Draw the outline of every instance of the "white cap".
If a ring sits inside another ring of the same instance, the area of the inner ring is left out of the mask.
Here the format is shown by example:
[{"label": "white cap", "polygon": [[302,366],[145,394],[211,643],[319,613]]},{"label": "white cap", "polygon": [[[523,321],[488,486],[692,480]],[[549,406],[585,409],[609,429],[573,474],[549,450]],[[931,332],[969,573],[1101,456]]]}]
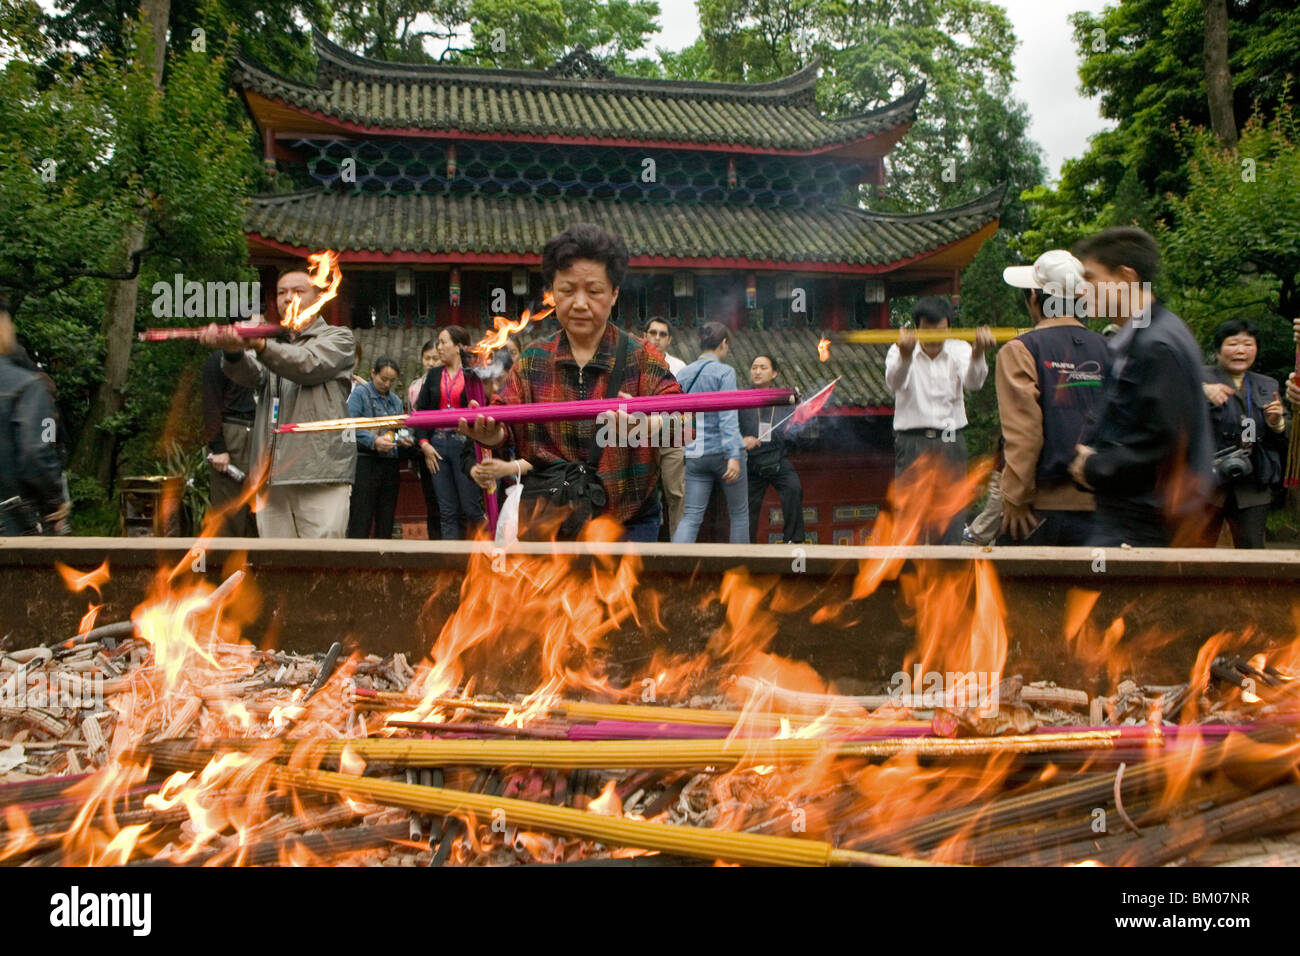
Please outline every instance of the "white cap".
[{"label": "white cap", "polygon": [[1044,253],[1030,266],[1017,266],[1004,269],[1003,276],[1005,282],[1015,287],[1030,289],[1043,289],[1051,295],[1072,299],[1080,295],[1085,283],[1082,263],[1067,250],[1055,249]]}]

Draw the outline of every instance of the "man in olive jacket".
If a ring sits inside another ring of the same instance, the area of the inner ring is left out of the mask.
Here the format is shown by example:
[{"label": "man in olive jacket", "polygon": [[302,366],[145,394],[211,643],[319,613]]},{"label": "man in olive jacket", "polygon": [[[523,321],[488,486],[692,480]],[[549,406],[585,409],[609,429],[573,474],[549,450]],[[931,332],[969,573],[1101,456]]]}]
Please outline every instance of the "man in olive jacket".
[{"label": "man in olive jacket", "polygon": [[[229,326],[209,325],[200,338],[203,344],[224,350],[223,373],[233,381],[253,389],[257,398],[251,457],[255,473],[270,462],[259,495],[256,513],[259,536],[269,538],[340,538],[345,537],[356,456],[355,437],[344,431],[279,435],[275,429],[284,424],[345,417],[355,355],[352,331],[331,325],[318,315],[310,325],[293,335],[289,341],[239,338]],[[283,272],[277,284],[277,306],[284,316],[295,294],[304,310],[315,302],[320,293],[305,270]]]}]

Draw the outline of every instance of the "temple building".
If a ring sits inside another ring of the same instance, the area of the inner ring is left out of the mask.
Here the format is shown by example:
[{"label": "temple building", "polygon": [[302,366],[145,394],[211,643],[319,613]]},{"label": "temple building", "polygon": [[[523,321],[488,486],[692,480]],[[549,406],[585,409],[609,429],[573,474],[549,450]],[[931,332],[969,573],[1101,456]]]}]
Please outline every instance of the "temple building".
[{"label": "temple building", "polygon": [[[883,348],[837,344],[823,364],[816,347],[824,331],[888,326],[891,297],[958,292],[960,272],[998,225],[1001,189],[959,207],[920,214],[884,214],[858,208],[859,186],[884,183],[885,157],[914,121],[923,86],[871,112],[832,120],[814,104],[817,63],[772,83],[748,84],[647,79],[616,75],[580,47],[546,70],[509,70],[388,63],[353,55],[316,32],[317,83],[292,81],[248,60],[236,61],[235,82],[260,130],[268,172],[284,172],[303,189],[253,197],[245,224],[252,262],[272,289],[275,269],[287,259],[326,249],[338,250],[345,280],[326,317],[355,328],[367,361],[386,353],[400,361],[404,380],[418,374],[419,347],[444,324],[490,329],[494,313],[514,318],[541,302],[540,252],[547,238],[574,222],[593,222],[624,236],[632,259],[611,320],[636,333],[652,315],[667,317],[675,330],[671,352],[688,362],[698,355],[697,326],[716,319],[734,329],[731,360],[746,387],[749,363],[758,351],[774,353],[783,365],[778,383],[811,392],[840,375],[834,397],[795,463],[804,483],[806,528],[816,543],[855,543],[868,533],[892,474],[891,395],[883,380]],[[398,514],[406,534],[421,533],[423,505],[417,487],[404,488]],[[759,531],[761,541],[779,540],[782,515],[770,493]],[[537,331],[555,331],[553,318]]]}]

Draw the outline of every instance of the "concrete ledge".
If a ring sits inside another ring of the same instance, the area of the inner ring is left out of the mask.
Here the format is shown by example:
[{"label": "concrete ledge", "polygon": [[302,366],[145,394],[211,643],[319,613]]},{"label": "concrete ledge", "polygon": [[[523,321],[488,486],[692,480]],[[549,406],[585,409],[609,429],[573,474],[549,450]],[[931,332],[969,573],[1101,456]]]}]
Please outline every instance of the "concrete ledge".
[{"label": "concrete ledge", "polygon": [[[1125,652],[1137,635],[1158,634],[1133,675],[1152,684],[1184,680],[1202,645],[1215,633],[1252,631],[1249,649],[1264,650],[1294,641],[1300,619],[1300,552],[1211,549],[1107,549],[1101,556],[1089,549],[930,547],[892,548],[768,545],[608,545],[524,543],[514,553],[571,555],[573,574],[586,575],[616,555],[640,556],[638,604],[646,603],[642,623],[628,622],[607,640],[615,664],[633,670],[659,647],[678,653],[699,653],[726,618],[717,596],[724,572],[744,568],[760,587],[778,588],[789,611],[778,613],[773,652],[810,663],[826,678],[877,686],[896,672],[915,643],[912,613],[899,580],[886,580],[868,598],[850,599],[862,562],[897,559],[906,577],[929,561],[958,568],[973,561],[991,564],[1007,605],[1008,671],[1093,690],[1109,688],[1115,661],[1081,660],[1063,634],[1064,612],[1071,589],[1098,592],[1091,620],[1100,631],[1118,617],[1125,621]],[[160,567],[187,567],[203,548],[207,579],[215,583],[230,567],[246,566],[261,598],[261,610],[244,635],[258,645],[320,651],[337,639],[376,653],[424,656],[456,609],[470,556],[494,553],[488,543],[403,541],[103,538],[0,538],[0,647],[12,649],[71,637],[94,594],[71,594],[53,568],[56,560],[84,572],[108,561],[111,577],[103,592],[101,623],[125,619],[146,594]],[[517,689],[533,690],[527,660],[516,665]],[[504,577],[498,600],[509,602],[518,582]],[[654,597],[665,629],[651,628]],[[822,608],[838,608],[840,613],[813,618]]]}]

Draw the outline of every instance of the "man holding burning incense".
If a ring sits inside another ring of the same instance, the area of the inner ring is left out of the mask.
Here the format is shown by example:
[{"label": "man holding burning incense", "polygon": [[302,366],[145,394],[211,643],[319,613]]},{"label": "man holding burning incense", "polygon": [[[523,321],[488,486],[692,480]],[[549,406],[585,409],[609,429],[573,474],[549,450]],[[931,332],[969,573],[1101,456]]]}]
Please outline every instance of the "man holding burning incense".
[{"label": "man holding burning incense", "polygon": [[204,345],[223,350],[222,372],[233,381],[253,389],[257,400],[252,449],[253,474],[266,467],[256,513],[259,536],[273,538],[344,538],[347,528],[350,494],[356,466],[356,439],[349,431],[279,434],[274,430],[282,424],[345,417],[355,355],[352,331],[329,323],[311,308],[320,300],[324,277],[314,280],[304,265],[284,269],[277,282],[277,307],[282,318],[302,315],[308,325],[291,333],[289,341],[241,338],[230,326],[208,325],[199,338]]},{"label": "man holding burning incense", "polygon": [[[577,224],[550,238],[542,253],[543,278],[553,293],[560,332],[531,344],[521,355],[492,404],[575,401],[615,395],[630,397],[680,392],[680,387],[657,350],[649,350],[608,321],[630,258],[623,239],[593,224]],[[591,518],[603,514],[623,524],[623,540],[654,542],[658,537],[660,521],[654,441],[601,446],[599,424],[592,420],[518,424],[507,427],[487,415],[478,415],[472,422],[460,421],[460,430],[495,452],[528,460],[534,468],[524,479],[522,524],[538,523],[547,510],[560,520],[560,537],[576,537]],[[662,420],[655,414],[641,430],[657,437]],[[625,436],[636,432],[624,423],[608,432]]]},{"label": "man holding burning incense", "polygon": [[[989,327],[979,327],[973,344],[954,339],[920,343],[913,329],[901,329],[897,343],[890,346],[886,356],[885,381],[895,396],[894,429],[897,488],[905,481],[935,480],[939,490],[958,485],[966,476],[967,452],[964,430],[968,424],[963,391],[979,391],[987,381],[988,367],[985,355],[995,344]],[[952,325],[953,311],[950,301],[938,296],[925,296],[918,300],[912,314],[919,330],[944,330]],[[961,544],[965,506],[948,518],[921,528],[918,544]],[[912,469],[923,457],[929,458],[936,470],[932,476]]]}]

